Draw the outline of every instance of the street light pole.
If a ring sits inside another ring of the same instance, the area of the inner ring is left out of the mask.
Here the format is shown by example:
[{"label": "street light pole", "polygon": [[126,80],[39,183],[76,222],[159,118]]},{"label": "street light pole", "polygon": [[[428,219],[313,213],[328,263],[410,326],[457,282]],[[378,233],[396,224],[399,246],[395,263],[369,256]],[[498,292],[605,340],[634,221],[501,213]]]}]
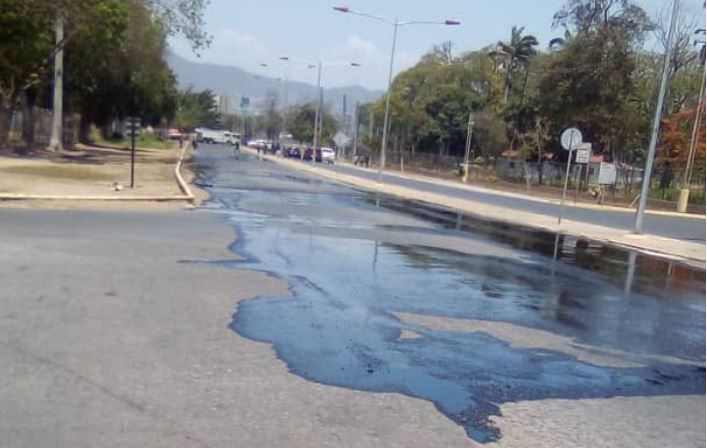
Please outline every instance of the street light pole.
[{"label": "street light pole", "polygon": [[672,53],[672,41],[678,13],[679,0],[673,0],[672,16],[668,34],[661,81],[654,118],[650,142],[643,175],[642,189],[636,214],[633,233],[638,234],[643,234],[643,220],[651,179],[651,175],[662,114],[664,99],[668,78],[669,69]]},{"label": "street light pole", "polygon": [[391,92],[393,68],[395,51],[397,39],[397,33],[399,25],[398,19],[396,17],[393,27],[393,36],[390,60],[389,65],[389,69],[385,107],[383,129],[382,144],[381,148],[380,161],[378,169],[378,183],[382,183],[383,170],[386,162],[387,139],[389,120],[389,112]]},{"label": "street light pole", "polygon": [[393,27],[393,39],[392,44],[388,78],[388,89],[386,95],[386,101],[384,117],[383,130],[380,159],[378,170],[378,183],[382,183],[383,169],[385,165],[386,159],[387,142],[389,123],[389,110],[391,91],[393,68],[398,29],[400,26],[421,24],[453,26],[462,24],[458,21],[449,19],[442,21],[410,21],[400,22],[397,17],[393,22],[379,16],[353,10],[346,6],[334,6],[333,9],[339,12],[352,14],[377,20]]},{"label": "street light pole", "polygon": [[359,129],[359,103],[357,100],[355,105],[354,120],[354,133],[353,154],[353,158],[355,162],[357,156]]},{"label": "street light pole", "polygon": [[[290,58],[289,56],[280,56],[279,59],[285,61],[294,61],[307,64],[307,68],[318,67],[317,76],[317,97],[315,107],[315,113],[313,129],[313,138],[314,152],[319,145],[319,137],[321,133],[322,122],[323,112],[322,114],[323,94],[323,90],[321,86],[322,74],[322,66],[340,66],[361,67],[361,64],[354,62],[328,62],[324,63],[320,60],[315,64],[307,60]],[[304,152],[301,157],[304,158]]]},{"label": "street light pole", "polygon": [[[313,143],[313,150],[315,153],[318,146],[319,141],[318,137],[319,133],[319,120],[322,97],[321,90],[321,82],[322,64],[321,59],[318,63],[317,90],[317,100],[315,108],[314,130]],[[313,152],[313,158],[315,155]]]}]

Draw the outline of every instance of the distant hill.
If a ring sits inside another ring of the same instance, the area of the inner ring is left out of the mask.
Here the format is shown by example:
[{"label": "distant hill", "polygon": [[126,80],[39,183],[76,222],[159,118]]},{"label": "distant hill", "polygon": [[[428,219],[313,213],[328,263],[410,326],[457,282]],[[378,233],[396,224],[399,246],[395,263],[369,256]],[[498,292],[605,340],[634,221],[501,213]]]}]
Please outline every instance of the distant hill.
[{"label": "distant hill", "polygon": [[[196,90],[211,89],[214,93],[227,96],[239,104],[241,96],[250,97],[252,106],[257,110],[262,107],[267,91],[274,88],[281,89],[275,79],[257,75],[238,67],[213,64],[192,62],[172,52],[168,52],[166,56],[167,61],[177,76],[180,88],[191,87]],[[384,92],[371,90],[358,86],[346,86],[324,90],[324,100],[332,109],[335,114],[341,110],[343,95],[347,96],[348,108],[350,112],[356,100],[362,103],[373,101]],[[316,85],[295,81],[288,81],[287,86],[288,104],[302,103],[316,99]],[[282,94],[282,89],[277,91]]]}]

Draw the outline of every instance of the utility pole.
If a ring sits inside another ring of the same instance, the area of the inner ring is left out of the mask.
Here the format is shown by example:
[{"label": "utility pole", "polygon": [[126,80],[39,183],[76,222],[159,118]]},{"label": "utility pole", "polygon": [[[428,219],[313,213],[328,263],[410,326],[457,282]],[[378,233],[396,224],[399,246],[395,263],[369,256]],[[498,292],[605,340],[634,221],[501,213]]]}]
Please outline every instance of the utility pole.
[{"label": "utility pole", "polygon": [[702,83],[694,121],[689,155],[683,184],[684,188],[689,188],[691,180],[699,134],[699,130],[703,112],[705,93],[705,80],[703,75]]},{"label": "utility pole", "polygon": [[321,78],[322,64],[320,60],[317,65],[318,67],[317,96],[318,94],[317,101],[315,111],[314,132],[313,141],[313,152],[313,158],[319,143],[318,139],[320,118],[321,110],[320,112],[321,100]]},{"label": "utility pole", "polygon": [[[700,63],[702,66],[702,79],[699,97],[695,113],[695,117],[693,127],[691,138],[690,148],[683,178],[682,187],[679,194],[677,212],[686,213],[689,200],[691,179],[698,142],[699,131],[702,120],[702,115],[704,111],[705,85],[705,73],[704,69],[705,65],[705,44],[703,43],[700,55]],[[705,30],[701,29],[695,32],[695,34],[704,34]]]},{"label": "utility pole", "polygon": [[470,155],[473,128],[474,124],[473,117],[473,112],[470,112],[468,118],[467,135],[465,153],[464,161],[464,165],[463,182],[466,183],[468,182]]},{"label": "utility pole", "polygon": [[372,107],[370,107],[369,114],[369,142],[372,142],[374,130],[374,115]]},{"label": "utility pole", "polygon": [[346,94],[343,95],[342,104],[342,115],[341,128],[344,133],[348,132],[347,131],[347,98]]},{"label": "utility pole", "polygon": [[672,14],[670,26],[668,34],[661,81],[658,96],[650,142],[643,175],[642,189],[636,213],[633,233],[638,234],[643,234],[643,219],[651,181],[651,177],[661,119],[666,88],[672,52],[672,41],[678,13],[679,0],[673,0]]},{"label": "utility pole", "polygon": [[54,57],[53,116],[50,143],[50,148],[54,150],[59,151],[63,149],[63,128],[62,124],[63,118],[63,57],[64,35],[64,21],[62,13],[58,10],[56,15],[55,32],[55,39],[57,47]]},{"label": "utility pole", "polygon": [[359,103],[357,100],[355,104],[354,119],[354,136],[353,151],[353,155],[354,161],[357,156],[358,139],[359,131]]},{"label": "utility pole", "polygon": [[317,145],[321,145],[321,138],[323,123],[323,117],[324,113],[323,106],[323,89],[321,86],[319,89],[319,100],[318,107],[319,113],[318,118],[317,135],[316,140],[317,144],[315,145],[313,157],[316,157],[316,150],[318,147]]}]

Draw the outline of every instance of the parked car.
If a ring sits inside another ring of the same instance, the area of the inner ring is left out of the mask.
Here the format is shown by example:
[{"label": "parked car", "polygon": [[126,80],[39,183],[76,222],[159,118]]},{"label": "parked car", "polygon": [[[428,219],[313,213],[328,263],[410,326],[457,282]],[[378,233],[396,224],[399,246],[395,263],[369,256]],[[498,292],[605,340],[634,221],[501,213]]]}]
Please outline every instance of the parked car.
[{"label": "parked car", "polygon": [[332,148],[325,147],[316,150],[315,161],[317,162],[330,164],[334,164],[336,156],[335,157],[335,152]]},{"label": "parked car", "polygon": [[180,140],[185,138],[186,136],[177,129],[175,128],[170,128],[167,133],[167,135],[168,139],[173,140]]},{"label": "parked car", "polygon": [[287,158],[301,158],[301,150],[297,147],[291,147],[289,148],[288,148],[285,154]]}]

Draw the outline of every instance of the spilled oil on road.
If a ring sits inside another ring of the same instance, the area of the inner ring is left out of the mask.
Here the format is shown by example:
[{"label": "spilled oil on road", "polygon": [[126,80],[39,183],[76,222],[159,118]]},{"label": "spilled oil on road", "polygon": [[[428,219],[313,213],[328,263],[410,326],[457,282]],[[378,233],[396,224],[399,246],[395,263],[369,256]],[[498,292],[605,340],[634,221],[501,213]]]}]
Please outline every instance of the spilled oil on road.
[{"label": "spilled oil on road", "polygon": [[[239,303],[230,328],[245,337],[272,344],[277,354],[296,375],[325,384],[368,391],[395,392],[430,401],[478,442],[489,442],[503,436],[489,419],[500,414],[501,403],[552,398],[572,399],[705,393],[705,288],[704,271],[563,236],[556,236],[484,221],[434,207],[355,191],[289,172],[272,164],[246,157],[225,167],[205,154],[201,160],[200,181],[209,185],[212,198],[205,208],[225,215],[238,234],[233,250],[246,259],[229,264],[268,272],[290,282],[291,296],[258,297]],[[519,342],[517,334],[532,335]]]}]

